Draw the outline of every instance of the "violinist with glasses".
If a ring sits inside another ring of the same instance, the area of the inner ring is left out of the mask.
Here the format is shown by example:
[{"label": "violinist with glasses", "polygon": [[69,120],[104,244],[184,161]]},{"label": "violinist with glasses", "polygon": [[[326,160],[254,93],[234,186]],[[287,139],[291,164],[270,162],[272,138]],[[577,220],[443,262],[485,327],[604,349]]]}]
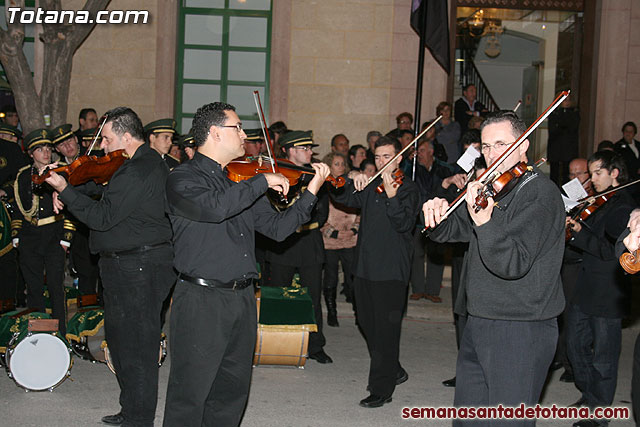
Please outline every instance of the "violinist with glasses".
[{"label": "violinist with glasses", "polygon": [[[561,313],[564,305],[560,276],[564,239],[564,208],[558,188],[534,166],[529,166],[497,203],[492,195],[486,198],[486,207],[477,204],[477,195],[486,190],[480,181],[469,183],[465,196],[466,210],[463,206],[443,221],[449,203],[440,197],[429,200],[423,205],[425,224],[433,229],[429,238],[441,242],[469,242],[469,249],[464,260],[461,276],[461,291],[466,293],[468,316],[457,359],[454,406],[461,407],[534,405],[538,402],[555,350],[558,335],[556,317]],[[488,116],[481,128],[482,153],[488,165],[499,164],[497,171],[503,174],[526,162],[529,141],[525,138],[527,126],[512,111],[501,111]],[[510,421],[518,425],[534,425],[534,420]],[[491,425],[500,425],[508,420],[493,420]],[[454,425],[461,425],[464,421],[454,420]]]},{"label": "violinist with glasses", "polygon": [[269,188],[288,194],[289,181],[283,174],[270,172],[257,174],[236,183],[228,177],[230,162],[245,154],[245,133],[234,106],[219,101],[199,107],[194,117],[191,131],[197,150],[193,159],[178,166],[170,173],[167,183],[168,214],[174,230],[175,261],[173,265],[179,274],[174,293],[170,326],[171,369],[169,377],[164,419],[165,426],[239,425],[248,397],[257,327],[256,301],[252,281],[259,277],[256,265],[254,232],[258,231],[275,240],[282,241],[310,218],[320,188],[329,174],[329,167],[324,164],[311,164],[316,173],[306,189],[292,206],[279,213],[270,204],[265,194]]},{"label": "violinist with glasses", "polygon": [[[610,406],[613,401],[617,382],[618,362],[621,346],[621,321],[629,312],[630,291],[628,277],[624,275],[615,252],[615,242],[625,229],[629,215],[635,205],[628,189],[617,190],[605,196],[606,192],[616,189],[627,181],[627,172],[623,157],[612,151],[598,151],[589,158],[588,167],[592,184],[597,194],[601,194],[587,212],[591,213],[579,221],[568,217],[567,221],[573,232],[568,244],[582,251],[582,260],[574,294],[568,305],[567,350],[572,367],[576,386],[582,394],[576,405],[589,407]],[[585,426],[606,425],[606,420],[582,420],[573,425]]]}]

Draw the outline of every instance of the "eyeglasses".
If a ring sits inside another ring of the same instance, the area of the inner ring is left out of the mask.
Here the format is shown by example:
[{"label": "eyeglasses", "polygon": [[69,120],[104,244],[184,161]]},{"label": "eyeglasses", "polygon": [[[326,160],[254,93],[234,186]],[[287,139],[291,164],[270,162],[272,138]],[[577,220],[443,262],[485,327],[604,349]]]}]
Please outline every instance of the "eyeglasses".
[{"label": "eyeglasses", "polygon": [[499,142],[497,143],[492,145],[486,144],[481,144],[481,148],[482,152],[487,153],[491,151],[492,148],[496,151],[502,151],[506,149],[506,148],[512,144],[509,143]]},{"label": "eyeglasses", "polygon": [[243,129],[242,127],[242,123],[238,123],[234,125],[222,125],[218,127],[232,128],[236,128],[237,132],[240,133],[241,133]]},{"label": "eyeglasses", "polygon": [[297,147],[292,147],[294,148],[306,151],[312,151],[312,147],[308,146],[295,146]]}]

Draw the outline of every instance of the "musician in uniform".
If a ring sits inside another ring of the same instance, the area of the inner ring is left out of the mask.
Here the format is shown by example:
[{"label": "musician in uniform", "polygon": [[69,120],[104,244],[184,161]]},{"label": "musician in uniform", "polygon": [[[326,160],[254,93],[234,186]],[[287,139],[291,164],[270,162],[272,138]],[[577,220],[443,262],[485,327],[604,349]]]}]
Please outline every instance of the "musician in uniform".
[{"label": "musician in uniform", "polygon": [[268,188],[288,193],[289,181],[281,174],[267,173],[236,183],[227,178],[226,169],[230,162],[244,154],[244,133],[241,122],[232,105],[216,102],[200,107],[194,117],[192,130],[198,149],[193,159],[180,165],[171,172],[167,184],[168,213],[174,230],[175,260],[174,267],[179,273],[173,300],[170,333],[171,364],[164,419],[164,427],[234,426],[239,425],[248,396],[257,326],[256,304],[252,282],[258,276],[254,251],[254,230],[277,240],[281,240],[293,232],[299,225],[308,221],[319,189],[330,172],[325,164],[315,165],[316,174],[296,203],[284,212],[278,213],[270,205],[264,194]]},{"label": "musician in uniform", "polygon": [[[448,207],[445,199],[435,198],[423,204],[426,225],[436,228],[429,237],[435,241],[469,242],[469,248],[464,260],[461,282],[466,295],[468,316],[457,359],[454,405],[458,407],[496,406],[500,404],[513,407],[523,404],[530,406],[537,404],[555,351],[558,333],[556,317],[563,311],[564,303],[560,274],[564,244],[564,208],[557,186],[532,166],[496,204],[492,197],[487,197],[487,207],[476,210],[473,205],[484,184],[476,181],[468,185],[464,204],[445,220],[440,222]],[[481,127],[482,152],[489,166],[501,157],[528,127],[512,111],[501,111],[487,118]],[[526,152],[530,143],[525,138],[495,169],[502,174],[527,159]],[[518,425],[533,425],[535,420],[521,420]],[[454,420],[454,425],[462,424],[463,420]]]},{"label": "musician in uniform", "polygon": [[169,168],[171,170],[181,163],[179,160],[169,154],[169,152],[173,143],[173,139],[176,134],[176,123],[174,119],[168,118],[154,121],[147,124],[144,128],[148,143],[154,150],[160,154]]},{"label": "musician in uniform", "polygon": [[80,149],[82,155],[102,156],[104,153],[102,149],[100,148],[102,140],[102,136],[99,135],[97,138],[95,136],[99,129],[96,127],[91,128],[80,131],[76,131],[76,136],[81,147]]},{"label": "musician in uniform", "polygon": [[[102,421],[107,424],[133,426],[153,426],[157,401],[158,373],[158,353],[160,334],[160,313],[162,304],[175,280],[172,264],[171,226],[165,214],[165,184],[169,171],[161,157],[144,140],[143,126],[135,112],[125,106],[109,110],[102,132],[102,148],[107,154],[124,149],[128,157],[102,190],[91,181],[79,187],[73,187],[60,175],[53,173],[46,181],[59,192],[59,199],[73,215],[90,228],[90,246],[93,253],[100,253],[100,275],[104,286],[105,334],[120,388],[120,413],[103,417]],[[103,196],[97,201],[85,194],[101,191]]]},{"label": "musician in uniform", "polygon": [[[318,196],[318,201],[312,212],[310,220],[298,228],[296,232],[282,242],[270,244],[266,254],[266,259],[270,264],[271,286],[290,286],[295,272],[299,273],[301,285],[307,288],[313,302],[315,318],[318,331],[310,333],[308,349],[309,358],[323,364],[333,362],[323,349],[326,342],[323,332],[322,308],[321,304],[322,288],[322,271],[325,256],[321,228],[327,220],[329,212],[328,197],[327,193],[323,191]],[[313,142],[311,131],[290,131],[279,138],[279,144],[285,152],[288,160],[298,166],[307,166],[311,164],[312,150],[318,145]],[[304,174],[300,180],[306,179]],[[296,200],[290,200],[294,205]]]},{"label": "musician in uniform", "polygon": [[[89,228],[70,214],[66,214],[73,223],[76,228],[76,232],[70,250],[70,268],[77,274],[78,280],[78,289],[80,293],[84,295],[95,294],[98,278],[98,256],[95,254],[91,254],[89,247]],[[78,142],[76,134],[72,130],[72,124],[64,124],[55,128],[50,131],[50,137],[56,149],[61,155],[63,163],[70,164],[80,156],[82,151],[86,151],[88,147],[81,146]]]},{"label": "musician in uniform", "polygon": [[[245,156],[250,157],[256,157],[262,154],[265,150],[265,143],[263,134],[261,129],[249,129],[245,131],[247,137],[245,140]],[[267,132],[271,132],[268,129]]]},{"label": "musician in uniform", "polygon": [[184,162],[193,158],[195,154],[197,148],[195,144],[193,136],[191,133],[186,133],[188,134],[181,135],[178,139],[177,143],[182,153],[181,156],[181,162]]},{"label": "musician in uniform", "polygon": [[34,164],[21,168],[13,185],[13,195],[16,207],[16,217],[12,222],[12,234],[13,246],[18,248],[20,267],[26,283],[27,293],[27,306],[44,312],[45,308],[44,287],[46,273],[46,283],[50,298],[53,318],[59,319],[59,330],[64,335],[66,318],[64,284],[64,264],[65,254],[72,242],[75,226],[60,213],[54,212],[53,203],[53,191],[49,185],[36,186],[31,179],[32,174],[37,174],[40,169],[51,163],[53,144],[46,129],[37,129],[25,136],[25,145]]},{"label": "musician in uniform", "polygon": [[0,312],[15,305],[18,272],[17,259],[17,251],[13,250],[11,235],[11,220],[12,210],[9,204],[14,201],[7,198],[7,194],[12,193],[11,188],[19,169],[28,164],[28,159],[17,143],[18,137],[21,133],[16,127],[0,122],[0,211],[0,261],[0,282]]}]

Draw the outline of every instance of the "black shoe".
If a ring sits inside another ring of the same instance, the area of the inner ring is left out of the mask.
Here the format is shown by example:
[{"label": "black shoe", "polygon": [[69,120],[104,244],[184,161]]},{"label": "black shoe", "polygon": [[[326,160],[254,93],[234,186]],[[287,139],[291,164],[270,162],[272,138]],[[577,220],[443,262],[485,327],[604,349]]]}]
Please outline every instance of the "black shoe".
[{"label": "black shoe", "polygon": [[[397,372],[396,377],[396,385],[399,385],[407,381],[409,377],[408,373],[401,367],[399,371]],[[370,392],[370,387],[368,384],[366,390]]]},{"label": "black shoe", "polygon": [[309,355],[309,358],[315,360],[320,363],[322,364],[326,364],[333,363],[332,359],[323,351],[325,350],[321,350],[317,352]]},{"label": "black shoe", "polygon": [[442,384],[446,387],[456,387],[456,377],[453,377],[453,378],[446,380],[442,381]]},{"label": "black shoe", "polygon": [[574,382],[574,377],[573,373],[566,370],[565,370],[561,376],[560,375],[559,381],[563,382],[572,383]]},{"label": "black shoe", "polygon": [[600,423],[595,420],[587,419],[582,419],[577,422],[573,423],[573,427],[599,427]]},{"label": "black shoe", "polygon": [[399,385],[407,381],[409,377],[408,374],[404,368],[402,368],[397,372],[396,377],[396,385]]},{"label": "black shoe", "polygon": [[563,367],[564,365],[563,366],[562,362],[556,361],[551,364],[549,368],[550,371],[554,371],[559,369]]},{"label": "black shoe", "polygon": [[110,415],[102,417],[101,421],[105,424],[114,425],[120,425],[124,422],[124,418],[121,413],[119,413],[114,415]]},{"label": "black shoe", "polygon": [[586,406],[586,399],[583,397],[582,396],[579,400],[568,406],[571,407],[581,407]]},{"label": "black shoe", "polygon": [[383,397],[371,394],[371,395],[364,399],[360,401],[359,405],[366,408],[373,408],[380,407],[387,403],[391,402],[392,400],[391,396]]}]

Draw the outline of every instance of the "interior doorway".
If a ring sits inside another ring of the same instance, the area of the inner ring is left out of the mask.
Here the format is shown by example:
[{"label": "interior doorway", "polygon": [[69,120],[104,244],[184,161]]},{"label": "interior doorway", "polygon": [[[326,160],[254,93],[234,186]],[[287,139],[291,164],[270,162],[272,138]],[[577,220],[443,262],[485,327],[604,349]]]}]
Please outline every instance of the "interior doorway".
[{"label": "interior doorway", "polygon": [[[489,104],[496,102],[492,109],[513,109],[519,104],[518,115],[530,125],[555,98],[558,92],[571,89],[574,102],[579,101],[580,72],[583,32],[583,11],[572,11],[490,8],[463,5],[475,2],[458,0],[456,10],[455,74],[453,84],[454,101],[460,96],[470,69],[479,74],[477,80],[487,87],[478,88],[478,93],[486,92],[485,98]],[[530,140],[529,157],[533,162],[546,155],[548,131],[546,121],[538,129]],[[491,5],[491,1],[482,3]]]}]

